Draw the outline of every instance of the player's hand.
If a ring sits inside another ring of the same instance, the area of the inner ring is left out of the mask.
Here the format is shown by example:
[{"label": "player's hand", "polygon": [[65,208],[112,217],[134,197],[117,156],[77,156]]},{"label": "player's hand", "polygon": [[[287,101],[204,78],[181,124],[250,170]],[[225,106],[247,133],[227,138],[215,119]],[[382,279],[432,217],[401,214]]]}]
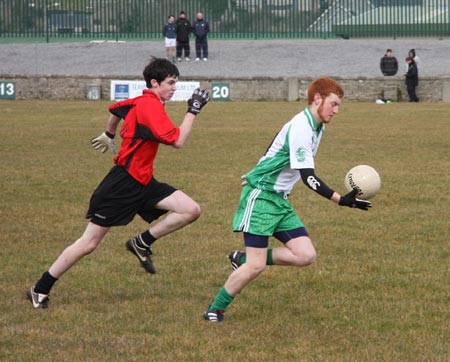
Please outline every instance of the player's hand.
[{"label": "player's hand", "polygon": [[114,139],[115,135],[107,131],[103,133],[99,136],[91,140],[91,144],[94,149],[104,153],[110,148],[114,155],[115,154],[117,153],[115,146]]},{"label": "player's hand", "polygon": [[358,193],[358,189],[353,189],[353,190],[344,196],[341,196],[339,203],[340,206],[345,206],[353,208],[357,208],[363,210],[367,210],[372,206],[371,202],[364,200],[363,200],[356,198],[356,194]]},{"label": "player's hand", "polygon": [[188,106],[188,111],[186,112],[196,115],[199,113],[203,106],[205,106],[210,99],[208,90],[202,90],[198,87],[193,93],[188,101],[187,100]]}]

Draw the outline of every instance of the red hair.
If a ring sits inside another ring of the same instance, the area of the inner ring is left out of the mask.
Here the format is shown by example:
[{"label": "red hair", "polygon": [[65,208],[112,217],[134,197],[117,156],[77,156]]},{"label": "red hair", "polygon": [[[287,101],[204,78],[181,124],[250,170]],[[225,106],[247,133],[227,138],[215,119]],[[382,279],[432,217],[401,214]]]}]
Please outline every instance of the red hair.
[{"label": "red hair", "polygon": [[330,78],[322,77],[314,80],[309,87],[307,92],[308,98],[308,103],[310,106],[313,102],[315,93],[319,93],[324,99],[332,93],[337,95],[340,99],[344,97],[344,92],[341,86],[334,80]]}]

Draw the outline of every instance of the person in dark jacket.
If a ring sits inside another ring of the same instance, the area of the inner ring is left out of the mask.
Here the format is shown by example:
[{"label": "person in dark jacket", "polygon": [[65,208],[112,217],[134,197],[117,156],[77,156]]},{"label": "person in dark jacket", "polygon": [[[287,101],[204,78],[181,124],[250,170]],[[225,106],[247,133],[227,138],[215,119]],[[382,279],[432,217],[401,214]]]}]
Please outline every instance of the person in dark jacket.
[{"label": "person in dark jacket", "polygon": [[180,13],[179,18],[175,21],[176,28],[177,50],[176,48],[177,58],[178,62],[181,62],[182,58],[182,53],[184,49],[185,60],[190,62],[190,49],[189,38],[192,31],[192,27],[190,23],[186,18],[186,13],[182,10]]},{"label": "person in dark jacket", "polygon": [[393,76],[397,73],[398,69],[398,64],[397,60],[395,56],[393,56],[393,53],[391,49],[387,49],[385,55],[381,58],[380,63],[380,69],[384,76]]},{"label": "person in dark jacket", "polygon": [[406,60],[408,67],[407,73],[405,75],[405,81],[410,102],[419,102],[419,99],[416,94],[416,88],[418,84],[418,69],[416,64],[413,58],[411,57],[407,57]]},{"label": "person in dark jacket", "polygon": [[207,36],[209,32],[209,25],[208,21],[204,20],[203,15],[200,11],[197,15],[197,18],[193,25],[193,32],[196,37],[195,46],[196,44],[196,61],[199,61],[202,57],[202,51],[203,53],[203,60],[206,61],[208,60],[208,47]]}]

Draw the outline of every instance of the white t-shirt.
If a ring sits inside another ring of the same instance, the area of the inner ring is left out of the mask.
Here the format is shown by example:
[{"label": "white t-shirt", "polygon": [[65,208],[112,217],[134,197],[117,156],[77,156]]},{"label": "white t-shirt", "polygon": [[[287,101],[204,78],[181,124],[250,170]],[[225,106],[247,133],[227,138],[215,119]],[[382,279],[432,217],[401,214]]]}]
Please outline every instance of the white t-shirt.
[{"label": "white t-shirt", "polygon": [[295,116],[287,123],[282,128],[272,142],[265,154],[258,163],[246,176],[247,183],[252,187],[267,191],[278,192],[291,193],[294,186],[300,179],[300,174],[299,169],[310,168],[314,169],[314,158],[317,152],[325,127],[322,123],[319,127],[308,106],[300,113]]}]

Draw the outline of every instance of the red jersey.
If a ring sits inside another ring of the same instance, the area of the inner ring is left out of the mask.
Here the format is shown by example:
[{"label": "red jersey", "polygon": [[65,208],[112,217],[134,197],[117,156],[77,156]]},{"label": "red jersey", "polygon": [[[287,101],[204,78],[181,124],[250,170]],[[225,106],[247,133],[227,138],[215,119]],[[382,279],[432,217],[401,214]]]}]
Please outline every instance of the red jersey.
[{"label": "red jersey", "polygon": [[153,175],[153,165],[158,149],[160,143],[171,145],[179,138],[180,132],[179,128],[175,127],[165,111],[164,103],[162,103],[160,99],[152,90],[147,89],[143,91],[143,95],[112,104],[109,108],[110,113],[125,119],[120,132],[122,139],[122,143],[119,152],[113,161],[118,165],[124,167],[131,176],[143,185],[147,185],[150,181]]}]

